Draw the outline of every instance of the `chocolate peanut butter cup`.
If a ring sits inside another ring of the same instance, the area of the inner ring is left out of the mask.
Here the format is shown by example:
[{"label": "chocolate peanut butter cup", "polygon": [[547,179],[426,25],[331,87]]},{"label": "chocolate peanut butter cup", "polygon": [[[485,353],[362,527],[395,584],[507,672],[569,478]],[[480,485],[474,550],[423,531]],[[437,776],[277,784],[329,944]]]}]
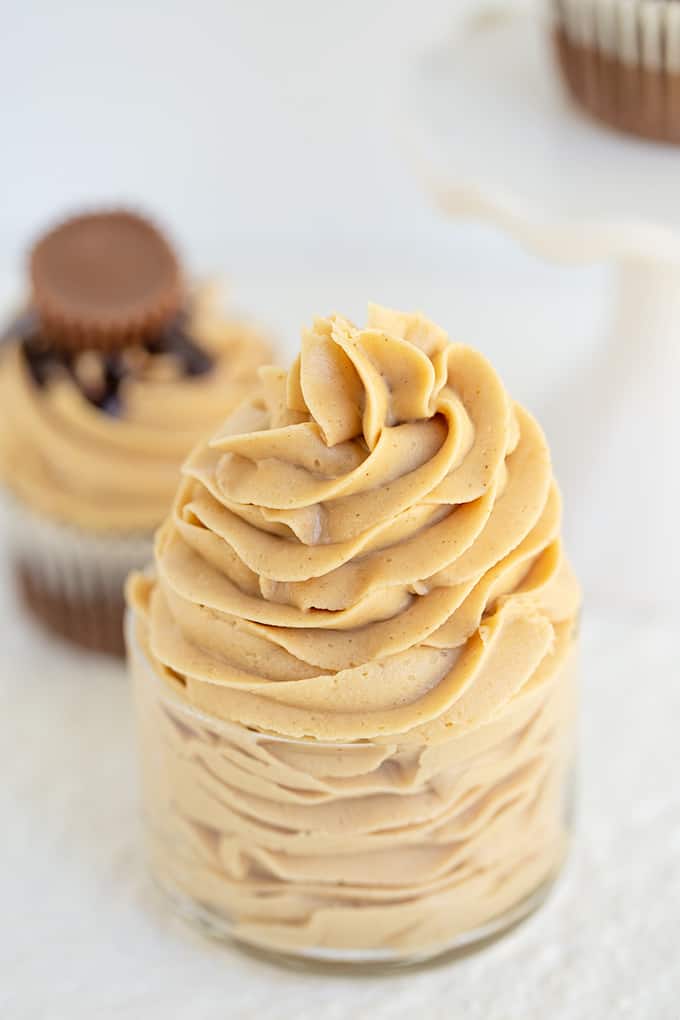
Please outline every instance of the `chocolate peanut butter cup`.
[{"label": "chocolate peanut butter cup", "polygon": [[142,217],[128,211],[111,211],[72,217],[43,236],[34,247],[29,261],[34,302],[44,334],[54,346],[70,350],[83,348],[109,350],[142,343],[155,336],[177,316],[183,304],[183,288],[180,267],[172,247],[155,226]]}]

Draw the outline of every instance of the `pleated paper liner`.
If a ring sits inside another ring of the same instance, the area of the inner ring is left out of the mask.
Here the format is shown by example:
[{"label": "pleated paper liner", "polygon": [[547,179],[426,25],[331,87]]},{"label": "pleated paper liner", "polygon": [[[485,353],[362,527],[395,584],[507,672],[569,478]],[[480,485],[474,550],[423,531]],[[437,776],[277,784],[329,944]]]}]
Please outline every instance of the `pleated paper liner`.
[{"label": "pleated paper liner", "polygon": [[13,498],[4,498],[3,509],[10,555],[18,590],[24,604],[36,619],[52,633],[82,648],[117,656],[124,656],[123,624],[124,604],[123,588],[128,572],[144,565],[151,557],[152,541],[149,535],[120,536],[95,534],[50,520],[37,514]]}]

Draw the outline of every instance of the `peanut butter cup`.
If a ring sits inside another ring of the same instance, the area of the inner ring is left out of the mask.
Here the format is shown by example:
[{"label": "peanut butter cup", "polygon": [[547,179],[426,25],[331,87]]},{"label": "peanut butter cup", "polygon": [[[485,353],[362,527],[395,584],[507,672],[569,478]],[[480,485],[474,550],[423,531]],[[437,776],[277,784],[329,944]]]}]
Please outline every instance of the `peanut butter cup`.
[{"label": "peanut butter cup", "polygon": [[42,331],[53,345],[71,350],[81,348],[109,350],[140,343],[155,336],[178,315],[183,303],[183,287],[179,263],[171,246],[155,226],[142,217],[127,211],[111,211],[78,216],[65,221],[40,239],[31,253],[30,270],[34,303],[41,321]]}]

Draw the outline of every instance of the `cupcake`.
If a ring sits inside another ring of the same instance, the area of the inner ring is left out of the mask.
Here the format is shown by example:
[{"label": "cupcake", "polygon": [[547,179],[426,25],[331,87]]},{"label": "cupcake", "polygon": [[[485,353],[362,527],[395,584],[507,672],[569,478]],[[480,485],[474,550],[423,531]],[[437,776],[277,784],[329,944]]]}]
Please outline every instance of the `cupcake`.
[{"label": "cupcake", "polygon": [[621,131],[649,139],[676,143],[680,142],[680,5],[674,0],[550,0],[555,22],[554,35],[559,64],[570,93],[579,104],[598,119]]},{"label": "cupcake", "polygon": [[249,393],[266,350],[255,330],[223,317],[217,296],[207,288],[188,292],[174,249],[153,225],[135,214],[115,211],[72,218],[41,238],[30,256],[30,298],[27,307],[7,329],[0,351],[0,468],[8,545],[20,590],[31,610],[53,631],[87,648],[122,654],[123,585],[127,572],[149,560],[153,533],[171,506],[179,465],[203,432],[210,430]]},{"label": "cupcake", "polygon": [[263,369],[263,392],[240,407],[187,461],[172,513],[157,534],[154,570],[130,577],[129,655],[137,705],[150,854],[154,875],[182,913],[215,932],[272,952],[337,961],[400,963],[419,961],[502,930],[541,902],[560,868],[567,843],[575,710],[576,623],[580,596],[560,539],[560,500],[543,434],[529,412],[511,401],[489,362],[422,317],[373,307],[365,330],[338,316],[319,320],[303,335],[300,355],[290,371]]}]

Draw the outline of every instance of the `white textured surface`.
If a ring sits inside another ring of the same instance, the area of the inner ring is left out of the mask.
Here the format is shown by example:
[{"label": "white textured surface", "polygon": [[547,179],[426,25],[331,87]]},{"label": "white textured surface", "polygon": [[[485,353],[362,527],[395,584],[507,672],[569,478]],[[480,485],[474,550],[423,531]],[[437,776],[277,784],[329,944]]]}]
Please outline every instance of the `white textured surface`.
[{"label": "white textured surface", "polygon": [[490,950],[448,966],[385,978],[306,975],[276,968],[199,937],[170,915],[151,887],[143,865],[130,696],[123,671],[42,640],[4,604],[1,643],[12,669],[3,668],[1,684],[3,780],[0,790],[3,832],[0,848],[3,918],[0,934],[0,1016],[13,1020],[107,1020],[111,1018],[234,1020],[384,1020],[418,1015],[434,1020],[464,1017],[468,1020],[572,1020],[631,1017],[643,1020],[672,1020],[678,1016],[677,930],[680,919],[680,794],[677,781],[680,693],[677,643],[670,625],[588,615],[584,635],[583,730],[578,824],[574,850],[564,881],[543,911]]}]

